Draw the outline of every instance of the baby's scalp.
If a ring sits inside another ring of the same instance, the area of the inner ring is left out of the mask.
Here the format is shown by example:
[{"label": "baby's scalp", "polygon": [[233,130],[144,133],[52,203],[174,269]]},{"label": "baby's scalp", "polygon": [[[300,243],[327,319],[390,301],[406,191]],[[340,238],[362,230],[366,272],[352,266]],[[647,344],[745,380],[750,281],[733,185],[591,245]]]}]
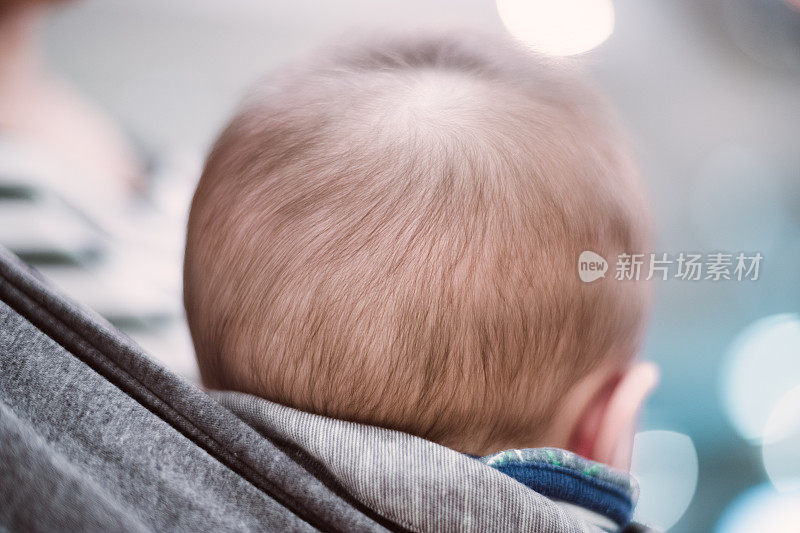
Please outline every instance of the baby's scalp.
[{"label": "baby's scalp", "polygon": [[571,72],[497,37],[452,34],[376,39],[342,45],[274,75],[242,108],[214,145],[197,190],[190,215],[185,268],[185,305],[203,379],[207,386],[244,391],[311,412],[406,431],[470,453],[531,445],[554,417],[564,392],[598,365],[615,357],[622,364],[634,355],[641,340],[648,291],[638,283],[580,283],[575,262],[584,249],[606,256],[645,251],[648,241],[647,210],[628,147],[603,103]]}]

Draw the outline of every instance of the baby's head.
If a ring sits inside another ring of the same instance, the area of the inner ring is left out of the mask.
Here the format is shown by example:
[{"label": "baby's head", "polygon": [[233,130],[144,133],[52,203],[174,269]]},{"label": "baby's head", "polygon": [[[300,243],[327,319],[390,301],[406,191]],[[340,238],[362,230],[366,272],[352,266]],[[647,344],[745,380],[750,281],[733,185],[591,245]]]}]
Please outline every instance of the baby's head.
[{"label": "baby's head", "polygon": [[338,46],[315,59],[275,74],[240,110],[212,149],[191,207],[185,267],[185,304],[203,380],[207,386],[248,392],[304,411],[405,431],[466,452],[483,453],[575,439],[576,421],[586,419],[587,408],[618,386],[641,341],[648,296],[644,284],[607,279],[583,284],[576,273],[579,253],[589,249],[609,258],[647,248],[648,215],[630,154],[605,106],[586,86],[563,69],[510,43],[481,36],[446,35],[375,41]]}]

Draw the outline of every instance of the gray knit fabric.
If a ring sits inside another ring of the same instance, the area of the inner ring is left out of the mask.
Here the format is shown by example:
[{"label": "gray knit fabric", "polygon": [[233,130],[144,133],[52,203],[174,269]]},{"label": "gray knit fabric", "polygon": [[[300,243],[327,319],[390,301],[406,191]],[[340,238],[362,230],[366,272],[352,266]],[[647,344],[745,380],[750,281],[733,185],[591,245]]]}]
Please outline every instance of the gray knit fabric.
[{"label": "gray knit fabric", "polygon": [[79,308],[60,297],[22,263],[0,248],[0,531],[381,531],[399,528],[354,503],[346,493],[336,491],[297,462],[289,453],[250,427],[195,386],[179,378],[145,355],[140,348],[97,316]]},{"label": "gray knit fabric", "polygon": [[221,529],[257,530],[311,530],[308,525],[186,439],[175,430],[69,354],[55,342],[36,331],[21,317],[11,314],[8,307],[0,303],[0,417],[2,441],[0,451],[0,522],[14,530],[160,530],[213,531]]},{"label": "gray knit fabric", "polygon": [[249,395],[233,392],[213,392],[212,396],[266,436],[286,441],[304,452],[310,460],[322,465],[343,488],[358,500],[385,517],[415,531],[510,531],[563,532],[597,531],[551,501],[491,467],[445,447],[402,432],[337,420],[299,411]]}]

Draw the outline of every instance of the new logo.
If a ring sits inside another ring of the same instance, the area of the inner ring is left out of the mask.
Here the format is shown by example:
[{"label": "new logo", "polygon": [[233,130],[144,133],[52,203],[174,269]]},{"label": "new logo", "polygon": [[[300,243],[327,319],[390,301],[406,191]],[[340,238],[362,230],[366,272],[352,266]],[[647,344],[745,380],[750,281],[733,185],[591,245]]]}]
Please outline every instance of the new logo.
[{"label": "new logo", "polygon": [[608,267],[608,263],[603,257],[596,253],[591,251],[583,251],[578,258],[578,273],[581,281],[588,283],[604,277]]}]

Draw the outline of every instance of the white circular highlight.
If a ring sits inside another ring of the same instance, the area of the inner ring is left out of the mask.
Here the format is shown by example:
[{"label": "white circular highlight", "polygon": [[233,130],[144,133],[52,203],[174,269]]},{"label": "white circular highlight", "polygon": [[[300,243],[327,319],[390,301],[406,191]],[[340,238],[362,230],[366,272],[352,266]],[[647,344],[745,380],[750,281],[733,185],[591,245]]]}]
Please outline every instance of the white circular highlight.
[{"label": "white circular highlight", "polygon": [[800,491],[800,385],[785,394],[777,404],[767,420],[765,427],[762,449],[763,464],[770,480],[779,492]]},{"label": "white circular highlight", "polygon": [[639,483],[640,493],[634,519],[651,527],[666,530],[673,526],[681,517],[688,507],[694,495],[698,478],[698,458],[692,439],[684,434],[672,431],[658,430],[636,433],[634,444],[631,472]]},{"label": "white circular highlight", "polygon": [[800,522],[800,492],[779,493],[767,484],[750,488],[734,500],[724,512],[714,531],[718,533],[747,533],[758,532],[781,533],[796,533]]},{"label": "white circular highlight", "polygon": [[796,314],[779,314],[760,319],[743,330],[733,341],[728,351],[722,373],[721,392],[724,407],[731,422],[741,436],[753,442],[760,442],[764,435],[765,426],[768,418],[781,398],[789,391],[800,384],[800,317]]},{"label": "white circular highlight", "polygon": [[537,51],[551,55],[566,56],[585,52],[598,46],[610,36],[614,28],[614,9],[611,0],[497,0],[496,4],[501,20],[511,34]]}]

